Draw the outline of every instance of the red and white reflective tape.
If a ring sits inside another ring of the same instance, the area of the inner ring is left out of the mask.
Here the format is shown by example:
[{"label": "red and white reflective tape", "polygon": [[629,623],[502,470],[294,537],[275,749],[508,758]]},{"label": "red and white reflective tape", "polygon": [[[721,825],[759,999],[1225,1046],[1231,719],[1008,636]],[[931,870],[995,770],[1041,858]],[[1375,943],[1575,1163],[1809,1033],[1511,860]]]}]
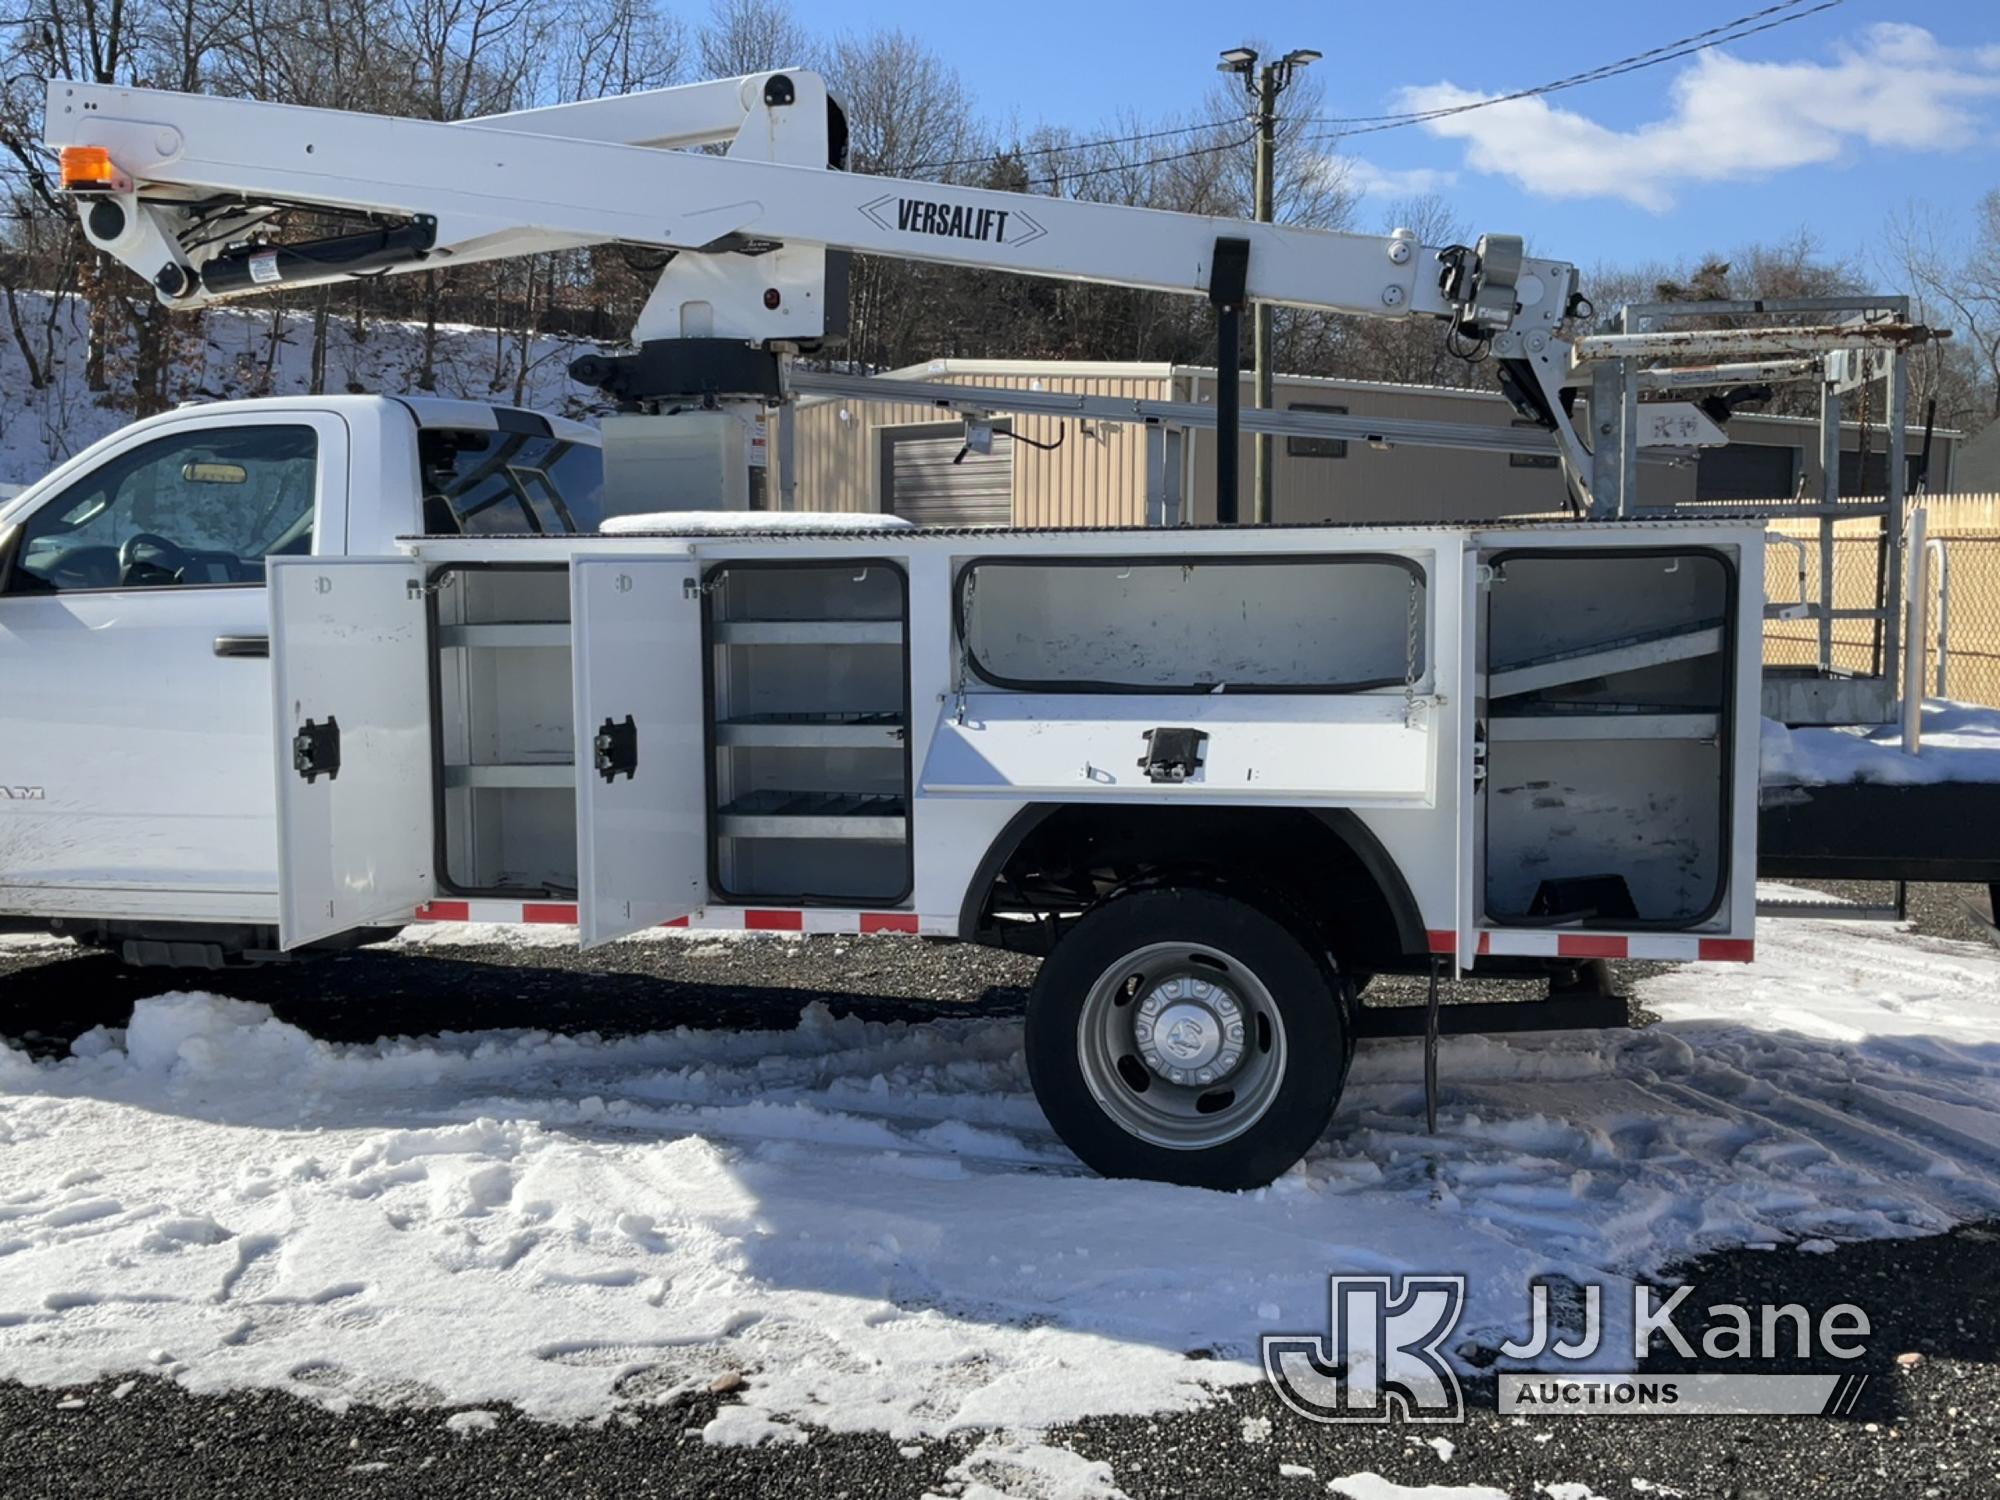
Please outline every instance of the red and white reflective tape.
[{"label": "red and white reflective tape", "polygon": [[[1752,940],[1659,934],[1624,935],[1515,929],[1481,931],[1477,936],[1477,955],[1586,959],[1594,958],[1669,961],[1753,961],[1755,944]],[[898,934],[956,937],[956,919],[901,912],[798,908],[711,907],[661,925],[671,928],[712,931],[755,931],[853,935]],[[543,925],[576,925],[579,911],[574,903],[446,899],[419,905],[414,914],[416,921]],[[1426,935],[1432,953],[1452,953],[1455,947],[1455,933],[1435,929]]]},{"label": "red and white reflective tape", "polygon": [[[1477,933],[1477,955],[1539,957],[1625,959],[1665,961],[1714,961],[1749,962],[1754,960],[1754,942],[1748,939],[1708,938],[1684,935],[1648,934],[1621,935],[1521,929]],[[1428,932],[1430,952],[1450,954],[1456,950],[1456,934],[1450,931]]]},{"label": "red and white reflective tape", "polygon": [[[711,907],[661,925],[671,928],[720,931],[756,931],[869,935],[882,933],[956,936],[956,919],[897,912],[820,909],[782,909]],[[445,899],[422,904],[414,912],[416,921],[544,925],[575,925],[579,918],[576,903]]]}]

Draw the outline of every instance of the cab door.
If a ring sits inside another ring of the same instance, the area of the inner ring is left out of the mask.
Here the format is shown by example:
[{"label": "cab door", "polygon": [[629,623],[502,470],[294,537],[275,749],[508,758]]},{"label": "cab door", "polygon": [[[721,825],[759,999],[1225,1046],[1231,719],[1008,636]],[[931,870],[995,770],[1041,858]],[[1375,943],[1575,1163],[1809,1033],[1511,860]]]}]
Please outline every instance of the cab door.
[{"label": "cab door", "polygon": [[265,581],[267,559],[343,547],[349,451],[348,424],[333,412],[201,410],[140,426],[101,447],[27,512],[19,512],[0,581],[0,776],[14,794],[0,801],[0,910],[268,922],[277,890]]},{"label": "cab door", "polygon": [[701,606],[689,548],[675,556],[577,558],[571,566],[580,943],[585,949],[688,915],[706,900],[706,738]]},{"label": "cab door", "polygon": [[435,893],[434,768],[427,612],[421,565],[412,559],[318,558],[289,560],[272,566],[269,586],[273,687],[268,735],[275,737],[281,946],[289,949],[361,927],[404,924]]}]

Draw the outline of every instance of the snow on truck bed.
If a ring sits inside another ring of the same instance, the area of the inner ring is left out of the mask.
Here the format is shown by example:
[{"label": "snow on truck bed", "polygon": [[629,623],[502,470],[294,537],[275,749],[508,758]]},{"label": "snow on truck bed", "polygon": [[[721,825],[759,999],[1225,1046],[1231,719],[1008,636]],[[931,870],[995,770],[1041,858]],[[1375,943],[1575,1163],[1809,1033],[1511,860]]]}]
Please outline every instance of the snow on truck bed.
[{"label": "snow on truck bed", "polygon": [[602,535],[725,534],[750,536],[838,532],[870,533],[914,530],[913,522],[899,516],[858,512],[753,512],[695,510],[631,514],[605,518],[598,528]]},{"label": "snow on truck bed", "polygon": [[1951,782],[2000,783],[2000,709],[1945,700],[1928,700],[1923,707],[1918,755],[1905,754],[1900,724],[1875,728],[1790,728],[1768,719],[1763,722],[1761,779],[1764,786],[1808,786],[1865,783],[1905,785]]},{"label": "snow on truck bed", "polygon": [[1446,1039],[1440,1135],[1424,1136],[1416,1043],[1364,1044],[1334,1128],[1306,1162],[1266,1191],[1234,1196],[1085,1176],[1048,1131],[1028,1089],[1015,1017],[889,1024],[808,1011],[791,1032],[673,1031],[612,1040],[502,1030],[332,1046],[249,1004],[192,993],[143,1000],[126,1031],[92,1031],[59,1063],[0,1048],[0,1374],[42,1383],[153,1369],[198,1389],[271,1384],[330,1401],[515,1402],[544,1418],[583,1419],[740,1369],[749,1384],[706,1432],[711,1441],[793,1440],[802,1422],[915,1437],[965,1427],[1028,1429],[1088,1414],[1183,1408],[1220,1384],[1251,1380],[1260,1332],[1325,1329],[1329,1272],[1474,1272],[1462,1338],[1488,1346],[1520,1326],[1531,1276],[1629,1279],[1709,1248],[1751,1244],[1814,1250],[1844,1239],[1921,1235],[2000,1208],[2000,951],[1824,922],[1767,927],[1756,966],[1691,966],[1644,982],[1642,997],[1664,1022],[1637,1032]]}]

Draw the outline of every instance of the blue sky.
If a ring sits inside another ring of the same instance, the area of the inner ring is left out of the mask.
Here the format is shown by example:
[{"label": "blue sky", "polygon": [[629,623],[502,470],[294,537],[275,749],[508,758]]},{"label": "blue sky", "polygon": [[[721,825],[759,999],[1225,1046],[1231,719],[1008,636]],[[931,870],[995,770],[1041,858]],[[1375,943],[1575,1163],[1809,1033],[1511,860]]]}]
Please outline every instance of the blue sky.
[{"label": "blue sky", "polygon": [[[1673,259],[1812,229],[1831,253],[1865,252],[1877,242],[1884,215],[1914,200],[1962,222],[1979,194],[2000,185],[2000,4],[1993,0],[1852,0],[1715,52],[1553,95],[1458,116],[1445,133],[1417,126],[1347,139],[1335,148],[1354,158],[1352,181],[1379,183],[1360,208],[1361,223],[1371,228],[1400,190],[1429,186],[1450,200],[1473,229],[1525,233],[1538,251],[1585,264]],[[1512,91],[1638,52],[1760,8],[1768,0],[1701,0],[1674,6],[1603,1],[1592,7],[1555,6],[1535,30],[1532,9],[1501,11],[1337,0],[1264,0],[1245,8],[1172,0],[1142,4],[1010,0],[1010,4],[939,5],[936,0],[809,0],[799,15],[821,33],[896,25],[923,37],[958,69],[989,116],[1088,127],[1126,110],[1166,112],[1201,97],[1219,50],[1248,41],[1318,49],[1329,114],[1370,115]]]}]

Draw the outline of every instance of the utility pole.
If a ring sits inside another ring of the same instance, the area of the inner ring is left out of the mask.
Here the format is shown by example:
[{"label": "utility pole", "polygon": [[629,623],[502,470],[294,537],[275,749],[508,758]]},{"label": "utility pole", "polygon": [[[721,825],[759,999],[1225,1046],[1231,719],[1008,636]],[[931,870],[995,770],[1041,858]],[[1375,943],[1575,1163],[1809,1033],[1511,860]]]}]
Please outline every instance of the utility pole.
[{"label": "utility pole", "polygon": [[[1259,222],[1273,222],[1277,103],[1279,94],[1289,85],[1296,70],[1322,57],[1318,51],[1297,49],[1258,68],[1258,53],[1244,46],[1224,52],[1217,70],[1239,74],[1255,103],[1254,121],[1256,126],[1253,217]],[[1273,309],[1260,301],[1253,310],[1254,407],[1269,410],[1273,400],[1272,333]],[[1273,519],[1274,454],[1270,433],[1254,434],[1253,522],[1268,525]]]}]

